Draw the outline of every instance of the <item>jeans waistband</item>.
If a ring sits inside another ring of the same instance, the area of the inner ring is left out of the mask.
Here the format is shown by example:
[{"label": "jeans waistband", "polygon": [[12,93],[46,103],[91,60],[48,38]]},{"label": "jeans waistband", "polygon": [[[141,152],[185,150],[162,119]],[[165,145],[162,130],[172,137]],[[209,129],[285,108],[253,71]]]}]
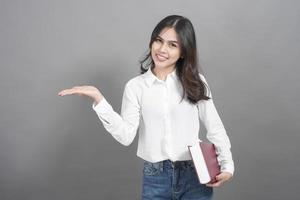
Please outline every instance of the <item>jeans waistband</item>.
[{"label": "jeans waistband", "polygon": [[163,164],[169,165],[173,168],[177,168],[182,167],[186,168],[191,166],[193,165],[193,161],[192,160],[176,161],[172,161],[168,159],[168,160],[161,161],[163,162]]},{"label": "jeans waistband", "polygon": [[193,162],[192,160],[176,161],[172,161],[168,159],[169,160],[165,160],[153,163],[148,161],[144,161],[144,165],[150,165],[155,168],[161,170],[159,171],[163,171],[163,169],[187,169],[192,167],[193,166]]}]

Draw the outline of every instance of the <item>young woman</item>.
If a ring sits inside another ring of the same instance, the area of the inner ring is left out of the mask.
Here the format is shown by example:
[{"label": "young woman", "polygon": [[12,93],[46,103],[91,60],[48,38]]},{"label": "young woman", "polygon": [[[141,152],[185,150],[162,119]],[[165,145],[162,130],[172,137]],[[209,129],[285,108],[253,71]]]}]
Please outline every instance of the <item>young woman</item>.
[{"label": "young woman", "polygon": [[[217,187],[232,178],[234,171],[234,163],[232,159],[230,140],[214,105],[209,87],[205,78],[198,70],[196,40],[193,26],[189,19],[176,15],[170,15],[161,20],[153,30],[149,46],[149,52],[141,62],[141,74],[131,79],[126,83],[122,99],[121,116],[114,110],[98,89],[92,86],[80,86],[58,92],[60,96],[76,94],[91,97],[94,101],[92,106],[107,131],[119,142],[124,145],[130,145],[139,132],[137,155],[144,160],[142,199],[156,200],[175,199],[212,199],[213,193],[213,187]],[[198,139],[200,124],[200,119],[206,127],[208,140],[215,144],[219,162],[221,167],[221,173],[216,177],[218,182],[211,184],[200,184],[187,146],[194,144]]]}]

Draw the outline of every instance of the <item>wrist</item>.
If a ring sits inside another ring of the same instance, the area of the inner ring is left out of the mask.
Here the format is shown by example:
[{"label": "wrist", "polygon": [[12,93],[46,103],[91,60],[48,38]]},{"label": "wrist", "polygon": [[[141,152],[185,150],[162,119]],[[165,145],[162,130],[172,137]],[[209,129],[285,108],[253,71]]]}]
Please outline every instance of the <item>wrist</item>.
[{"label": "wrist", "polygon": [[95,98],[94,97],[94,102],[97,104],[104,98],[100,95],[98,96]]}]

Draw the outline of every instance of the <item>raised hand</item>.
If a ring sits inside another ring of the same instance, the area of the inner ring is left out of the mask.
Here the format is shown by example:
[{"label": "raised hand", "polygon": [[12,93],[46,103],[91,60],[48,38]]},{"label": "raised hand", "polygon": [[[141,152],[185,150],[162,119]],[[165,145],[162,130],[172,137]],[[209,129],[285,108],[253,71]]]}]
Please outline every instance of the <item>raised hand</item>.
[{"label": "raised hand", "polygon": [[92,98],[97,104],[102,100],[103,96],[99,90],[96,87],[92,86],[76,86],[74,87],[69,89],[65,89],[63,90],[58,93],[59,96],[72,95],[86,96]]}]

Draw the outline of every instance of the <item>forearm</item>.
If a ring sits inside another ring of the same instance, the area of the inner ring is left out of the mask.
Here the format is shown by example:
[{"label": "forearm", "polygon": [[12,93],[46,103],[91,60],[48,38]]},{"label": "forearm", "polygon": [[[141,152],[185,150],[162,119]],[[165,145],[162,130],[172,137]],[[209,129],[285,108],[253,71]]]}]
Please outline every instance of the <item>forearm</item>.
[{"label": "forearm", "polygon": [[130,117],[123,117],[113,110],[112,106],[108,103],[104,97],[103,97],[97,105],[96,100],[93,104],[93,108],[104,127],[117,141],[126,146],[130,145],[132,142],[136,134],[137,129],[139,120],[137,115],[133,115],[129,118]]}]

